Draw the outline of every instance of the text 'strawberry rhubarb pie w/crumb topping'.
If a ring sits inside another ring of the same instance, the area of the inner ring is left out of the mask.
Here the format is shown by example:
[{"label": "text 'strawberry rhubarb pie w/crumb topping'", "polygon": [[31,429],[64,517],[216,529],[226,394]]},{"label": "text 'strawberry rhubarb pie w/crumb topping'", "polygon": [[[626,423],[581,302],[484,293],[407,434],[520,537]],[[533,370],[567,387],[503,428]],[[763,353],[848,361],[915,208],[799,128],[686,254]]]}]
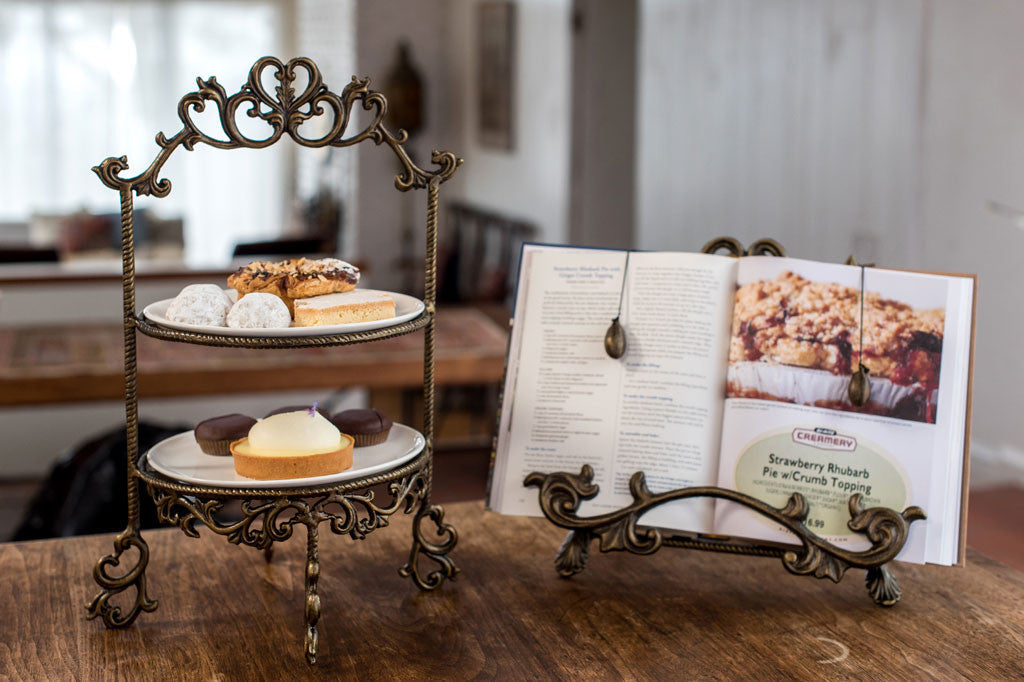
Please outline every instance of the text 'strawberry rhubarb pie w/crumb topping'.
[{"label": "text 'strawberry rhubarb pie w/crumb topping'", "polygon": [[[812,282],[792,272],[784,272],[774,281],[762,280],[739,286],[735,300],[729,361],[728,396],[769,399],[934,423],[941,360],[945,314],[943,309],[921,310],[867,291],[864,300],[863,356],[859,350],[861,309],[859,289],[829,282]],[[861,361],[870,370],[871,400],[861,408],[851,405],[846,394],[849,377]]]}]

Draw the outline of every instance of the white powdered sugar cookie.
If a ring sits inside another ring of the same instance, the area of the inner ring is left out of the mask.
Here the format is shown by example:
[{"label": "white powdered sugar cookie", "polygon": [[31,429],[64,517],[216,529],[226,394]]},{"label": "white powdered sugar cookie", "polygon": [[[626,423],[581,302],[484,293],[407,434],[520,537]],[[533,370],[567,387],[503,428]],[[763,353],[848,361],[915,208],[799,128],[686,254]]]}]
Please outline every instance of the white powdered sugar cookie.
[{"label": "white powdered sugar cookie", "polygon": [[227,316],[227,326],[233,328],[286,328],[290,326],[291,316],[287,306],[281,298],[273,294],[263,293],[249,293],[242,297],[231,309]]},{"label": "white powdered sugar cookie", "polygon": [[193,284],[185,287],[168,306],[166,313],[168,319],[178,323],[206,326],[225,326],[227,314],[232,305],[231,301],[219,286],[211,284]]}]

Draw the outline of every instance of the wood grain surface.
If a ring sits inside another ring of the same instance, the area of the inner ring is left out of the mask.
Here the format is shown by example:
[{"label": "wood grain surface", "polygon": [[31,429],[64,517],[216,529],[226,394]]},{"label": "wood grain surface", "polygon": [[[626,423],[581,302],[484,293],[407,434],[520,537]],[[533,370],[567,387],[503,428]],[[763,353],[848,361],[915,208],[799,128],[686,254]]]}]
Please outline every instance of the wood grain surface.
[{"label": "wood grain surface", "polygon": [[[280,351],[207,347],[181,343],[170,343],[138,334],[139,390],[141,397],[170,397],[263,391],[353,387],[390,388],[422,386],[423,376],[423,332],[415,333],[370,344]],[[0,328],[0,406],[119,399],[124,399],[123,332],[118,325],[94,325]],[[436,383],[442,385],[497,383],[503,377],[507,332],[484,312],[470,308],[445,308],[437,314]]]},{"label": "wood grain surface", "polygon": [[539,519],[498,516],[474,502],[449,505],[447,518],[458,526],[461,538],[454,555],[463,573],[436,593],[422,593],[395,573],[408,550],[409,522],[404,516],[360,543],[322,533],[320,663],[309,669],[303,658],[302,576],[305,544],[301,533],[277,548],[272,564],[265,564],[261,553],[206,534],[196,541],[171,528],[147,533],[151,550],[150,593],[161,605],[124,631],[112,631],[85,619],[84,605],[96,590],[90,574],[96,557],[110,550],[111,537],[101,536],[0,545],[0,675],[16,679],[320,679],[536,678],[627,679],[749,678],[1020,679],[1024,657],[1024,575],[973,552],[965,569],[899,565],[904,600],[892,609],[878,608],[866,595],[860,571],[851,571],[841,584],[789,575],[776,560],[667,550],[646,558],[615,553],[593,556],[587,570],[571,580],[558,579],[551,562],[563,533]]}]

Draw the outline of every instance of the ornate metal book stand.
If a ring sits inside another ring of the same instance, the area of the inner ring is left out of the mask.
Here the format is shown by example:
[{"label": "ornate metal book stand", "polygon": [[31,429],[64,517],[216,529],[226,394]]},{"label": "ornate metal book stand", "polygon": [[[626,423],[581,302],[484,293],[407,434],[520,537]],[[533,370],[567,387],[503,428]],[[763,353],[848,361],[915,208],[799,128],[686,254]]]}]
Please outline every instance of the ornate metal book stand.
[{"label": "ornate metal book stand", "polygon": [[[392,513],[415,514],[409,559],[398,572],[424,590],[433,590],[459,572],[448,554],[458,541],[455,528],[444,522],[444,509],[430,502],[434,421],[434,367],[438,186],[452,176],[462,162],[453,153],[434,151],[431,159],[437,170],[421,170],[402,147],[407,137],[404,130],[392,135],[382,123],[388,107],[383,95],[369,89],[369,79],[353,78],[339,95],[328,90],[315,63],[304,57],[285,62],[266,56],[252,65],[246,85],[230,97],[215,78],[197,79],[198,89],[182,97],[177,108],[183,128],[170,138],[159,132],[155,140],[162,150],[141,174],[123,179],[120,174],[128,168],[127,158],[108,158],[93,169],[106,186],[119,191],[121,200],[128,488],[127,528],[115,538],[113,553],[98,560],[93,575],[101,590],[87,606],[89,619],[100,617],[108,628],[129,626],[141,613],[154,611],[158,604],[146,592],[147,545],[140,532],[139,485],[143,483],[156,504],[160,520],[177,526],[189,536],[198,537],[197,523],[235,543],[263,549],[269,562],[273,543],[289,539],[296,524],[307,527],[307,557],[305,573],[305,654],[309,663],[315,663],[318,646],[317,623],[320,616],[318,541],[319,524],[328,522],[331,532],[361,539],[374,530],[386,526]],[[171,190],[171,181],[159,177],[163,165],[178,147],[190,151],[200,142],[218,149],[264,148],[286,135],[303,147],[347,147],[366,141],[389,146],[402,166],[394,181],[397,190],[427,189],[425,310],[419,317],[399,325],[369,332],[282,338],[221,336],[158,328],[136,312],[132,193],[164,198]],[[204,345],[268,349],[353,344],[406,334],[424,329],[424,450],[410,462],[379,474],[332,485],[303,488],[246,489],[198,486],[167,478],[139,459],[136,331],[160,339]],[[208,136],[192,122],[192,112],[202,112],[210,101],[217,107],[224,140]],[[240,109],[269,125],[270,135],[263,139],[252,139],[240,133],[235,119]],[[333,116],[329,131],[319,138],[304,138],[299,129],[307,120],[324,115],[328,109]],[[369,112],[369,122],[359,131],[346,136],[355,105]],[[228,500],[241,500],[242,520],[218,518]],[[129,548],[139,553],[121,575],[112,574]],[[260,79],[269,68],[278,82],[273,96],[266,91]],[[387,483],[388,500],[378,503],[371,487]],[[125,606],[116,605],[110,600],[130,588],[136,590]],[[308,76],[304,91],[297,93],[294,86],[299,69]],[[438,564],[432,571],[420,562],[424,556]],[[435,524],[436,534],[426,532],[424,521]]]},{"label": "ornate metal book stand", "polygon": [[[919,507],[910,506],[901,513],[885,507],[863,508],[861,494],[851,495],[849,528],[866,536],[872,547],[859,553],[845,550],[825,541],[805,527],[809,506],[803,495],[793,492],[784,508],[776,508],[743,493],[718,487],[691,487],[655,494],[648,489],[643,471],[634,473],[630,480],[631,504],[611,513],[582,518],[576,515],[582,501],[595,498],[600,489],[593,482],[594,470],[585,464],[579,472],[531,473],[524,479],[524,486],[538,487],[541,510],[549,521],[570,531],[558,552],[554,563],[560,576],[569,577],[585,569],[592,540],[598,539],[601,552],[624,551],[642,555],[654,553],[663,546],[780,558],[786,569],[795,574],[827,578],[838,583],[849,567],[866,569],[866,587],[875,604],[893,607],[901,598],[901,590],[889,564],[899,553],[907,539],[910,523],[927,518]],[[695,497],[726,499],[744,506],[780,524],[795,535],[802,547],[763,544],[727,538],[714,538],[692,534],[666,534],[658,528],[638,526],[639,519],[647,512],[665,503]],[[724,248],[737,257],[748,255],[785,255],[782,247],[771,239],[757,241],[746,251],[735,238],[719,238],[706,244],[703,251],[709,254]]]}]

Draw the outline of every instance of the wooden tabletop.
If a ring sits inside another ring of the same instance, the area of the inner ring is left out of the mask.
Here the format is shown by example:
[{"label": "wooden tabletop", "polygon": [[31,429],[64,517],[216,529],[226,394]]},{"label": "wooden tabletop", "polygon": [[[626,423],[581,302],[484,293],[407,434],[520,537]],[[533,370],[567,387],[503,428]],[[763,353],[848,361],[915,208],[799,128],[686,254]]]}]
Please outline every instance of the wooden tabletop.
[{"label": "wooden tabletop", "polygon": [[0,545],[0,674],[23,679],[89,679],[102,676],[129,679],[293,679],[302,676],[330,679],[600,678],[604,679],[757,678],[1011,679],[1021,677],[1024,658],[1024,575],[971,552],[966,569],[898,565],[904,600],[891,610],[875,606],[868,597],[859,571],[851,570],[841,584],[788,574],[777,560],[665,549],[648,558],[622,554],[594,555],[585,572],[569,580],[557,578],[551,561],[563,534],[540,519],[505,517],[483,511],[479,502],[448,505],[446,520],[457,525],[461,541],[453,554],[463,573],[436,593],[422,593],[395,572],[406,556],[410,529],[407,517],[393,517],[392,525],[359,542],[321,532],[321,604],[319,664],[309,669],[303,657],[303,575],[305,543],[301,533],[279,547],[270,565],[252,548],[232,546],[216,535],[191,540],[176,529],[146,532],[151,551],[149,592],[161,605],[124,631],[107,631],[99,622],[86,622],[84,605],[96,590],[91,577],[94,560],[111,549],[111,536],[100,536]]},{"label": "wooden tabletop", "polygon": [[[422,386],[423,376],[423,331],[388,340],[351,346],[279,350],[230,349],[169,342],[138,335],[139,387],[140,397],[172,397],[262,391],[355,387],[386,388]],[[123,367],[123,331],[119,325],[68,325],[56,326],[0,328],[0,406],[121,399],[124,394]],[[437,317],[435,377],[439,385],[491,383],[501,381],[506,349],[506,330],[476,308],[440,308]]]}]

